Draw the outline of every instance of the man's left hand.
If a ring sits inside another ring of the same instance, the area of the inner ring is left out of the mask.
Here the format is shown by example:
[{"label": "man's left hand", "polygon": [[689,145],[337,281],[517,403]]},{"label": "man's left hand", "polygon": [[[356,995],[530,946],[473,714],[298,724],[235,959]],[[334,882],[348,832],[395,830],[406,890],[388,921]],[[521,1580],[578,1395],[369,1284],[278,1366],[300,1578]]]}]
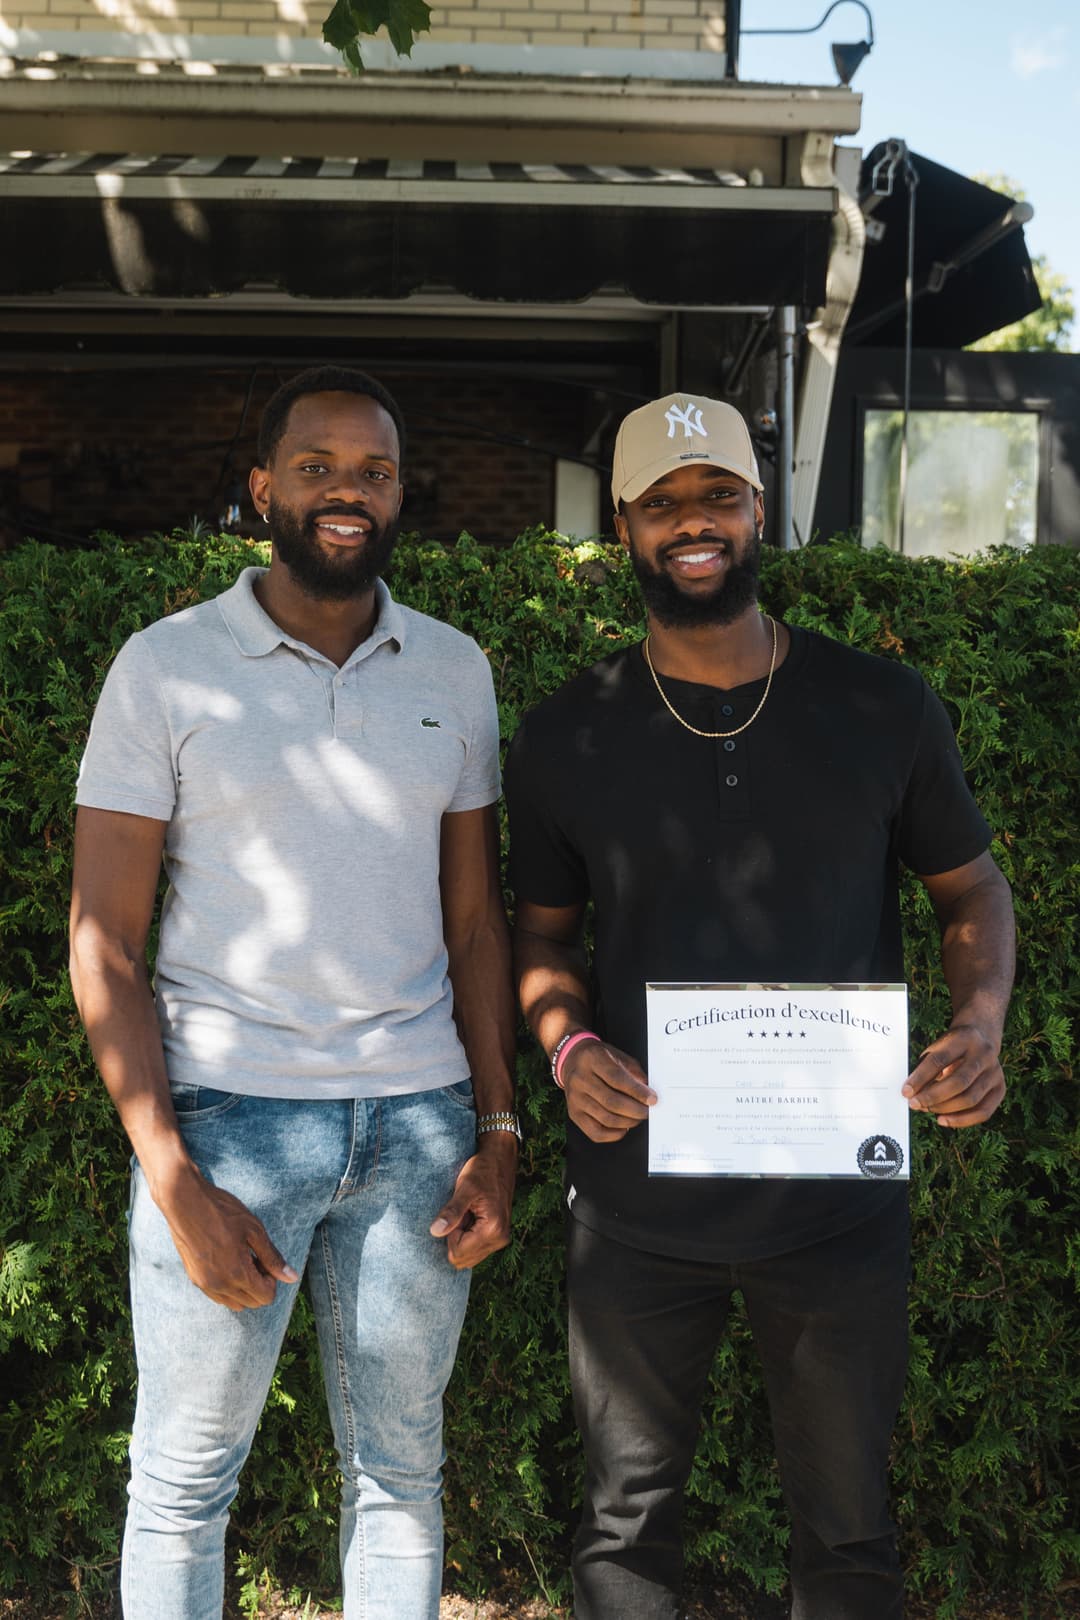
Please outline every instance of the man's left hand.
[{"label": "man's left hand", "polygon": [[957,1023],[926,1049],[902,1089],[912,1109],[935,1114],[939,1125],[951,1128],[963,1128],[983,1122],[991,1116],[1004,1098],[1006,1086],[996,1047],[975,1024]]},{"label": "man's left hand", "polygon": [[466,1162],[459,1175],[453,1193],[429,1228],[433,1237],[446,1237],[448,1261],[457,1269],[468,1269],[509,1244],[511,1235],[511,1210],[518,1154],[518,1141],[511,1132],[491,1131],[484,1134],[475,1154]]}]

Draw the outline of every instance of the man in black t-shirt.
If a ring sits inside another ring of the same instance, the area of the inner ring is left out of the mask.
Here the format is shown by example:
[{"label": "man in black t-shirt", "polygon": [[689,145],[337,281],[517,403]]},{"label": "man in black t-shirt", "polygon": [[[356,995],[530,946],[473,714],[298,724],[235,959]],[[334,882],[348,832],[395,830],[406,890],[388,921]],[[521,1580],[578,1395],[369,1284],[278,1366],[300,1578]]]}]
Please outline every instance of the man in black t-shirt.
[{"label": "man in black t-shirt", "polygon": [[[709,1370],[733,1288],[743,1293],[765,1375],[781,1477],[793,1524],[791,1566],[794,1620],[895,1620],[902,1612],[902,1582],[886,1497],[887,1455],[906,1365],[907,1206],[903,1183],[648,1176],[645,1119],[656,1096],[646,1076],[645,982],[883,983],[904,977],[896,876],[900,862],[921,877],[938,917],[953,1020],[924,1053],[903,1088],[910,1105],[951,1130],[985,1121],[1005,1095],[998,1054],[1012,976],[1013,936],[1010,891],[988,852],[990,832],[968,792],[948,715],[916,671],[763,616],[756,601],[764,503],[747,426],[731,406],[678,393],[634,411],[621,425],[613,464],[617,530],[644,592],[649,636],[583,673],[526,717],[511,747],[507,772],[519,982],[523,1008],[567,1096],[568,1257],[572,1388],[587,1457],[586,1498],[574,1552],[575,1620],[676,1620],[682,1561],[680,1515]],[[582,918],[593,901],[596,945],[590,965],[582,952]]]}]

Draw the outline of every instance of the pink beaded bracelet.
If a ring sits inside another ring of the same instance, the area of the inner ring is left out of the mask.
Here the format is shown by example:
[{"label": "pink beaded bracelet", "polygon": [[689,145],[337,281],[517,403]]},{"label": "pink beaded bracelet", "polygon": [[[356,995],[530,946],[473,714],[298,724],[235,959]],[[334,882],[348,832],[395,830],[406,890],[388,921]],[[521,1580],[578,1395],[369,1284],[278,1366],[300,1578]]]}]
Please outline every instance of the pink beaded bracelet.
[{"label": "pink beaded bracelet", "polygon": [[592,1031],[577,1031],[562,1038],[556,1045],[551,1058],[551,1070],[554,1081],[561,1089],[565,1089],[561,1074],[566,1058],[576,1045],[585,1040],[601,1041],[601,1037]]}]

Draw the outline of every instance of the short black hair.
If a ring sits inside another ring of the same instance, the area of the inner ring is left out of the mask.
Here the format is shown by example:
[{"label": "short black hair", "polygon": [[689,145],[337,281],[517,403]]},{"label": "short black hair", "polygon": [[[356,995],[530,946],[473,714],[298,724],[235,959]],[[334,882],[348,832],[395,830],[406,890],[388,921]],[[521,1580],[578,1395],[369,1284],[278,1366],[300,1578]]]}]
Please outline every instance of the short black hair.
[{"label": "short black hair", "polygon": [[309,395],[330,392],[345,392],[372,398],[383,408],[394,422],[399,442],[399,459],[404,460],[405,442],[404,421],[399,407],[391,394],[380,382],[361,370],[333,365],[308,368],[280,386],[268,401],[261,418],[257,446],[258,463],[262,468],[268,465],[284,433],[290,411],[298,400]]}]

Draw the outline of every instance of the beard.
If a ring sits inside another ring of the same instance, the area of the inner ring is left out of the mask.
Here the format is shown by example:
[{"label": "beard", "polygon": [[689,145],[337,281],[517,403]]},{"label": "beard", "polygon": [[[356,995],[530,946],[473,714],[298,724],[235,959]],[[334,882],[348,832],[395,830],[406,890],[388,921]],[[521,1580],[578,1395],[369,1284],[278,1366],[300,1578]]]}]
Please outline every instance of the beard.
[{"label": "beard", "polygon": [[[662,627],[674,629],[731,624],[758,601],[762,537],[751,526],[745,538],[743,555],[739,561],[730,561],[724,576],[709,593],[695,593],[685,590],[678,581],[646,559],[636,548],[631,537],[629,551],[632,568],[640,586],[649,613]],[[725,542],[730,558],[732,554],[731,542]]]},{"label": "beard", "polygon": [[[369,590],[388,564],[397,540],[400,526],[397,519],[380,526],[368,512],[339,508],[317,510],[300,519],[293,509],[271,499],[268,513],[271,538],[278,555],[299,587],[309,596],[323,600],[346,600]],[[321,517],[340,523],[361,518],[371,525],[363,543],[355,548],[343,548],[340,556],[323,550],[315,532],[316,524]]]}]

